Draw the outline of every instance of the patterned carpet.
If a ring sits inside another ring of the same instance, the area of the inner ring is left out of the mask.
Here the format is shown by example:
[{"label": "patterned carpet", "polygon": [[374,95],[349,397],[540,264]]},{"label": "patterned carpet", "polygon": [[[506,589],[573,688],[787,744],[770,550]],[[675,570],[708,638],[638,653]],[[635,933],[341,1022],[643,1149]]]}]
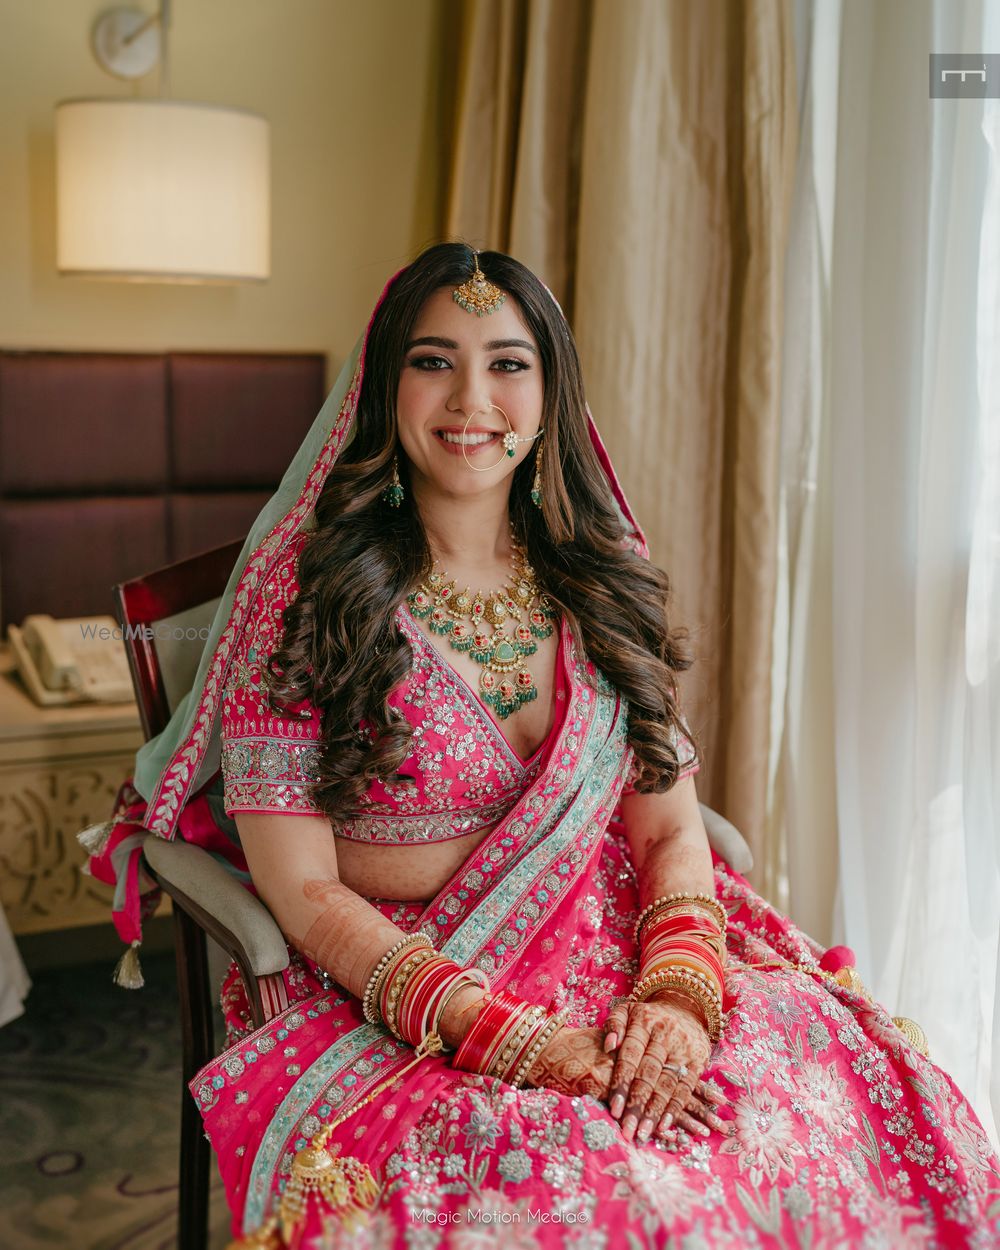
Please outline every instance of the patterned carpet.
[{"label": "patterned carpet", "polygon": [[[172,953],[142,958],[147,988],[135,993],[113,986],[108,963],[35,973],[25,1016],[0,1029],[0,1246],[5,1250],[166,1250],[176,1245],[177,1164],[180,1091],[180,1036],[175,1005],[175,982]],[[214,1174],[210,1250],[220,1250],[228,1241],[228,1215]]]}]

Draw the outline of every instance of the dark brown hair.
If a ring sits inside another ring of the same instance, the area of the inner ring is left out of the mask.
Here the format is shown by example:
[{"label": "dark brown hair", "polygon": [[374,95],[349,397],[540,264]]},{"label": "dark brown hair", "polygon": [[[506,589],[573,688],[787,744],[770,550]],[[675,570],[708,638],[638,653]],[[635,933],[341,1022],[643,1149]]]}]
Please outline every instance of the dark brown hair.
[{"label": "dark brown hair", "polygon": [[[370,331],[353,438],[330,473],[316,507],[317,526],[299,557],[300,593],[284,614],[284,642],[270,659],[268,675],[272,703],[277,709],[305,699],[324,711],[323,741],[313,798],[335,824],[350,818],[372,778],[392,776],[409,753],[412,728],[386,701],[411,668],[411,648],[394,623],[395,611],[431,564],[428,542],[410,491],[398,511],[382,502],[397,451],[396,396],[407,343],[424,302],[438,289],[460,285],[473,273],[473,252],[463,244],[440,244],[425,251],[395,280],[375,316]],[[528,456],[513,474],[510,515],[546,594],[566,616],[577,643],[629,703],[629,740],[638,759],[640,790],[666,791],[678,777],[676,734],[682,732],[676,701],[676,674],[689,666],[681,633],[670,629],[667,613],[669,586],[667,575],[629,549],[613,495],[589,437],[579,359],[567,324],[547,290],[523,265],[502,253],[486,252],[479,255],[480,269],[516,302],[538,345],[544,380],[543,439],[540,453],[545,492],[541,511],[529,501],[536,456]]]}]

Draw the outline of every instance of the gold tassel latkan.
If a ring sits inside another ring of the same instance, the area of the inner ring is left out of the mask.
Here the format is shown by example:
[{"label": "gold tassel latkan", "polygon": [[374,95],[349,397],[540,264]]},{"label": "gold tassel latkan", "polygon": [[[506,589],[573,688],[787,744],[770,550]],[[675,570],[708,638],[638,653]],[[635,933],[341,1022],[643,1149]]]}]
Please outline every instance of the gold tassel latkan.
[{"label": "gold tassel latkan", "polygon": [[904,1035],[911,1046],[915,1049],[925,1058],[929,1058],[929,1044],[928,1039],[922,1027],[909,1017],[893,1016],[893,1022],[900,1031]]},{"label": "gold tassel latkan", "polygon": [[333,1215],[343,1222],[348,1232],[364,1224],[377,1196],[378,1186],[368,1166],[354,1157],[333,1157],[325,1147],[327,1138],[319,1133],[311,1144],[299,1151],[293,1162],[290,1176],[278,1208],[282,1236],[289,1244],[297,1227],[304,1221],[310,1195],[314,1196]]},{"label": "gold tassel latkan", "polygon": [[140,941],[135,939],[121,957],[114,971],[113,980],[116,984],[123,988],[135,990],[143,988],[145,983],[138,954]]},{"label": "gold tassel latkan", "polygon": [[75,835],[79,844],[89,855],[100,856],[106,847],[114,827],[114,821],[107,821],[92,825]]},{"label": "gold tassel latkan", "polygon": [[854,966],[843,966],[833,976],[834,981],[869,1001],[874,1002],[873,998]]},{"label": "gold tassel latkan", "polygon": [[[929,1043],[923,1028],[910,1018],[899,1016],[892,1016],[893,1022],[906,1039],[908,1043],[924,1057],[929,1059]],[[854,967],[843,967],[833,977],[837,982],[874,1003],[874,999]]]},{"label": "gold tassel latkan", "polygon": [[292,1244],[296,1233],[306,1217],[310,1197],[343,1223],[346,1231],[351,1232],[365,1225],[378,1197],[379,1185],[368,1166],[356,1157],[333,1156],[327,1148],[330,1137],[337,1128],[425,1058],[442,1053],[444,1043],[438,1034],[430,1032],[418,1046],[411,1061],[381,1082],[353,1107],[315,1135],[307,1145],[296,1154],[286,1186],[278,1202],[277,1210],[260,1228],[231,1242],[226,1250],[283,1250]]}]

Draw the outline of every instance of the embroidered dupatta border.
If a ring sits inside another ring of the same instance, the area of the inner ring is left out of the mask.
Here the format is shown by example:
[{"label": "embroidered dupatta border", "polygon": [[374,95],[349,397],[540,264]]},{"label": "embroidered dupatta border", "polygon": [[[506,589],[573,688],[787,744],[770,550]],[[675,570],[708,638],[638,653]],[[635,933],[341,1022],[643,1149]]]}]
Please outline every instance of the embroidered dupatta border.
[{"label": "embroidered dupatta border", "polygon": [[[609,819],[628,770],[627,707],[596,669],[597,691],[584,684],[578,663],[573,699],[546,769],[525,797],[474,853],[478,867],[463,867],[413,927],[438,928],[438,949],[465,965],[474,959],[494,976],[498,970],[509,970],[519,954],[519,945],[498,940],[507,934],[526,932],[529,924],[540,925],[583,875],[600,846],[594,819],[603,810]],[[384,1028],[365,1024],[342,1036],[300,1076],[276,1110],[258,1148],[249,1177],[243,1219],[244,1235],[258,1229],[266,1217],[268,1200],[295,1131],[304,1115],[322,1098],[341,1115],[348,1099],[361,1099],[396,1066],[401,1068],[412,1056],[409,1049],[386,1064],[365,1053],[375,1047],[381,1059],[400,1050]],[[475,875],[487,886],[480,868],[488,859],[494,869],[508,856],[514,857],[506,876],[488,890],[490,899],[475,907]],[[514,913],[531,903],[536,907],[542,908],[534,919]],[[526,834],[533,824],[528,841],[517,851],[512,833]],[[566,785],[576,776],[580,779],[575,791]],[[450,915],[444,908],[450,899],[456,906]],[[525,930],[516,929],[517,920],[525,921]]]},{"label": "embroidered dupatta border", "polygon": [[254,594],[288,541],[298,532],[319,495],[355,414],[363,370],[363,352],[358,359],[352,379],[331,431],[314,463],[296,503],[274,527],[254,552],[243,570],[235,591],[233,608],[215,649],[202,690],[192,729],[162,774],[148,802],[145,826],[153,832],[169,838],[174,837],[177,822],[212,736],[221,693],[239,632]]}]

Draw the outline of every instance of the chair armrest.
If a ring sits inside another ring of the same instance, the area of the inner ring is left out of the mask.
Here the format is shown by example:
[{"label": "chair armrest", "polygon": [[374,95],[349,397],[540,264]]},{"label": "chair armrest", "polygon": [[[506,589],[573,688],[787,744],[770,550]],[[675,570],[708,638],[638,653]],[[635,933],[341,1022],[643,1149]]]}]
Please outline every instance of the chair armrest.
[{"label": "chair armrest", "polygon": [[240,964],[257,977],[280,973],[288,966],[288,949],[278,925],[263,903],[253,895],[204,849],[193,844],[150,836],[143,846],[144,857],[153,875],[165,891]]},{"label": "chair armrest", "polygon": [[712,850],[734,870],[744,875],[753,868],[753,855],[745,839],[736,827],[705,804],[700,804],[701,813]]}]

